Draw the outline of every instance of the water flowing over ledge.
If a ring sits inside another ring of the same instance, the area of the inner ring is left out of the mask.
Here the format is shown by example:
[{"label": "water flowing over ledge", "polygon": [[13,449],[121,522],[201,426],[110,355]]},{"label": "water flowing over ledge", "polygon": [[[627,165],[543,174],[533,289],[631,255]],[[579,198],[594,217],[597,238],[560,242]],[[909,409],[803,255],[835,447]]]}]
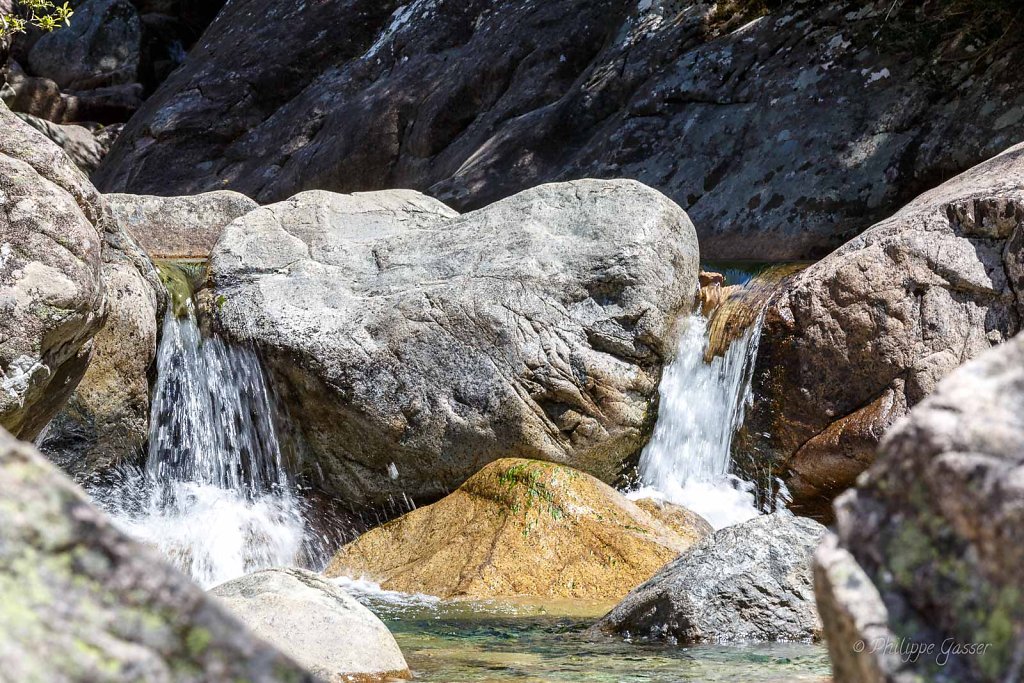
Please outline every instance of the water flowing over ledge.
[{"label": "water flowing over ledge", "polygon": [[163,555],[206,588],[266,567],[322,564],[325,551],[308,530],[303,505],[284,460],[274,421],[276,410],[259,359],[250,348],[228,344],[216,336],[205,337],[200,330],[192,301],[186,298],[184,305],[168,311],[163,326],[151,412],[149,450],[144,468],[121,467],[113,481],[89,491],[127,533],[159,549]]},{"label": "water flowing over ledge", "polygon": [[660,412],[651,440],[642,453],[639,465],[641,488],[630,494],[632,498],[657,497],[685,507],[703,516],[717,529],[751,519],[759,514],[752,485],[731,474],[731,446],[733,438],[743,421],[744,409],[752,399],[750,379],[760,337],[761,317],[730,345],[724,354],[704,362],[709,343],[709,320],[698,312],[686,320],[675,358],[665,371],[660,386]]}]

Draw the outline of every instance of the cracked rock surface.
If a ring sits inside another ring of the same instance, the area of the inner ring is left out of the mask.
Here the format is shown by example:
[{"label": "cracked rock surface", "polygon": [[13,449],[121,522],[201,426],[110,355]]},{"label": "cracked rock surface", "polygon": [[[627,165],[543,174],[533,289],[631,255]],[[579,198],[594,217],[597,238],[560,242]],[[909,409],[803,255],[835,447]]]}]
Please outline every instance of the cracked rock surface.
[{"label": "cracked rock surface", "polygon": [[691,309],[697,287],[698,249],[693,226],[683,211],[660,193],[632,181],[583,181],[542,186],[464,216],[412,190],[346,195],[312,191],[250,213],[228,226],[213,252],[206,307],[220,330],[235,340],[252,343],[264,354],[296,430],[292,434],[324,488],[355,506],[405,494],[420,501],[441,498],[490,461],[503,457],[528,457],[571,465],[612,482],[624,461],[644,445],[655,418],[656,383],[674,343],[673,322]]},{"label": "cracked rock surface", "polygon": [[228,4],[180,69],[170,76],[130,123],[96,177],[102,190],[146,194],[184,194],[232,188],[267,204],[311,188],[347,192],[399,187],[418,189],[460,210],[477,208],[540,183],[586,177],[631,177],[662,191],[688,211],[697,226],[706,259],[764,259],[818,258],[927,189],[1024,138],[1024,88],[1018,74],[1021,46],[990,42],[942,38],[965,27],[937,18],[945,3],[894,3],[890,0],[808,0],[790,3],[753,22],[721,17],[723,4],[676,0],[510,0],[343,0],[315,4],[297,0],[249,0]]},{"label": "cracked rock surface", "polygon": [[735,448],[741,463],[752,460],[753,472],[768,463],[788,486],[799,512],[830,518],[830,503],[873,461],[878,441],[889,426],[934,390],[938,382],[958,366],[1019,332],[1024,311],[1024,145],[1018,145],[928,192],[794,278],[769,304],[754,377],[755,404],[747,414],[745,432]]}]

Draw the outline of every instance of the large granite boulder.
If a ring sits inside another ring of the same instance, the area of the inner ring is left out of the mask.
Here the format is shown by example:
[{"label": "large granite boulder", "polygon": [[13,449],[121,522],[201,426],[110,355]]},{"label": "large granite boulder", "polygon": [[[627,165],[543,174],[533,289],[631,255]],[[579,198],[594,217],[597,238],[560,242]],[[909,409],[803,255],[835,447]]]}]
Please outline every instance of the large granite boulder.
[{"label": "large granite boulder", "polygon": [[[823,543],[816,557],[816,591],[837,683],[937,680],[960,681],[1007,681],[1019,677],[1024,645],[1024,478],[1024,335],[986,353],[946,378],[934,392],[884,437],[876,463],[859,479],[857,488],[842,495],[836,502],[836,535]],[[933,649],[914,659],[905,656],[908,643]]]},{"label": "large granite boulder", "polygon": [[[698,227],[706,258],[786,259],[821,256],[926,189],[1024,138],[1024,87],[1017,70],[1024,46],[1004,38],[1012,3],[986,3],[975,22],[970,12],[950,12],[949,3],[836,0],[805,2],[701,2],[690,0],[551,0],[544,2],[357,0],[311,3],[300,0],[254,0],[228,4],[185,62],[148,101],[104,163],[97,180],[102,190],[155,194],[183,194],[234,188],[266,204],[312,188],[347,192],[397,187],[420,189],[460,210],[476,208],[543,182],[584,177],[632,177],[664,192],[688,211]],[[751,7],[778,7],[757,21]]]},{"label": "large granite boulder", "polygon": [[106,200],[117,220],[153,259],[206,259],[223,230],[232,221],[257,208],[256,202],[236,192],[216,191],[192,196],[174,197],[143,196],[120,194],[107,195]]},{"label": "large granite boulder", "polygon": [[247,625],[257,636],[264,638],[328,683],[388,681],[411,678],[406,662],[394,638],[383,623],[370,611],[336,585],[310,572],[299,569],[271,569],[254,573],[217,586],[209,592]]},{"label": "large granite boulder", "polygon": [[635,589],[594,627],[592,631],[644,639],[667,640],[681,644],[739,641],[802,641],[818,638],[821,626],[815,607],[811,565],[812,555],[826,529],[812,520],[776,513],[722,529],[705,538],[662,569],[651,579]]},{"label": "large granite boulder", "polygon": [[137,80],[142,32],[138,12],[130,0],[86,0],[77,6],[70,26],[43,35],[35,41],[28,55],[28,66],[34,76],[49,78],[64,90],[85,90],[108,86],[133,83]]},{"label": "large granite boulder", "polygon": [[101,258],[105,233],[111,229],[110,218],[99,194],[63,151],[0,104],[0,425],[21,438],[34,439],[68,398],[85,372],[92,349],[92,338],[104,322],[106,310]]},{"label": "large granite boulder", "polygon": [[156,557],[153,551],[127,538],[88,502],[84,494],[30,447],[0,430],[0,613],[0,668],[6,681],[92,681],[110,683],[153,683],[242,680],[258,683],[310,682],[316,679],[270,645],[256,637],[218,603]]},{"label": "large granite boulder", "polygon": [[631,588],[651,577],[660,567],[713,531],[707,522],[692,512],[673,506],[638,505],[595,478],[573,469],[544,462],[510,458],[491,463],[440,502],[418,509],[360,536],[336,554],[325,573],[329,576],[369,577],[388,590],[436,595],[447,598],[565,598],[606,601],[619,599]]},{"label": "large granite boulder", "polygon": [[294,417],[294,435],[323,488],[355,506],[407,495],[419,501],[440,499],[488,462],[512,455],[568,464],[613,482],[624,460],[643,446],[653,424],[657,381],[674,344],[673,321],[692,307],[697,287],[698,248],[692,224],[680,208],[659,193],[632,181],[582,181],[538,187],[462,217],[439,202],[409,190],[350,195],[310,192],[248,214],[228,225],[211,257],[206,309],[221,332],[233,340],[253,343],[268,362],[283,402]]},{"label": "large granite boulder", "polygon": [[874,458],[878,440],[889,426],[935,389],[937,382],[959,365],[1014,335],[1020,329],[1024,308],[1024,145],[1018,145],[919,197],[888,220],[882,222],[795,277],[773,299],[767,311],[752,388],[759,399],[747,413],[745,433],[736,443],[737,456],[753,456],[751,471],[763,471],[767,463],[786,482],[799,512],[828,518],[832,498],[850,486]]}]

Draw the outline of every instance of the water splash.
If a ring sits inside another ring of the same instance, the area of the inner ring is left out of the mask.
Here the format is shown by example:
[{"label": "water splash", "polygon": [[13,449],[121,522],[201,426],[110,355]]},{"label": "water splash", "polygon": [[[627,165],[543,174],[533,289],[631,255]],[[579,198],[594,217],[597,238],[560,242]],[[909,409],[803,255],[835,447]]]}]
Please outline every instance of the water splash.
[{"label": "water splash", "polygon": [[127,533],[155,547],[206,588],[265,567],[314,563],[315,547],[307,536],[302,506],[284,462],[274,423],[274,407],[259,360],[251,349],[229,345],[216,337],[202,337],[190,302],[181,318],[168,311],[157,361],[157,380],[152,401],[149,452],[144,470],[121,469],[118,479],[92,495]]},{"label": "water splash", "polygon": [[639,465],[641,488],[630,494],[632,498],[657,497],[685,507],[705,517],[716,529],[746,521],[758,515],[753,485],[731,474],[731,448],[733,437],[742,424],[745,408],[752,401],[751,376],[760,338],[761,316],[724,353],[705,363],[705,353],[709,345],[708,320],[698,313],[688,318],[674,361],[666,368],[660,386],[660,412],[652,438],[642,453]]}]

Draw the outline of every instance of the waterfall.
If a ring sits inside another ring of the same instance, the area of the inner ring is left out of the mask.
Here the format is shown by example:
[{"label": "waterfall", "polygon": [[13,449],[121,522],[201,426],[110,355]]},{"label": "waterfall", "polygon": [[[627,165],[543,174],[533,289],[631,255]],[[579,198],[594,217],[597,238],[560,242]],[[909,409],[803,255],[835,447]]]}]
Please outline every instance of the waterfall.
[{"label": "waterfall", "polygon": [[652,438],[641,454],[639,469],[641,487],[631,497],[657,497],[685,507],[705,517],[716,529],[745,521],[758,515],[752,485],[731,474],[731,446],[734,435],[742,424],[745,408],[752,399],[750,381],[759,341],[762,317],[758,316],[742,335],[731,343],[724,354],[704,362],[709,343],[708,319],[698,313],[687,319],[675,358],[664,372],[659,390],[660,410]]},{"label": "waterfall", "polygon": [[274,407],[259,360],[251,349],[227,344],[217,337],[203,337],[190,299],[182,309],[167,311],[157,361],[157,377],[151,408],[149,449],[144,470],[121,469],[116,481],[106,483],[103,491],[91,491],[95,500],[109,511],[118,525],[136,538],[155,547],[205,588],[265,567],[302,564],[308,543],[302,508],[286,468],[274,424]]}]

